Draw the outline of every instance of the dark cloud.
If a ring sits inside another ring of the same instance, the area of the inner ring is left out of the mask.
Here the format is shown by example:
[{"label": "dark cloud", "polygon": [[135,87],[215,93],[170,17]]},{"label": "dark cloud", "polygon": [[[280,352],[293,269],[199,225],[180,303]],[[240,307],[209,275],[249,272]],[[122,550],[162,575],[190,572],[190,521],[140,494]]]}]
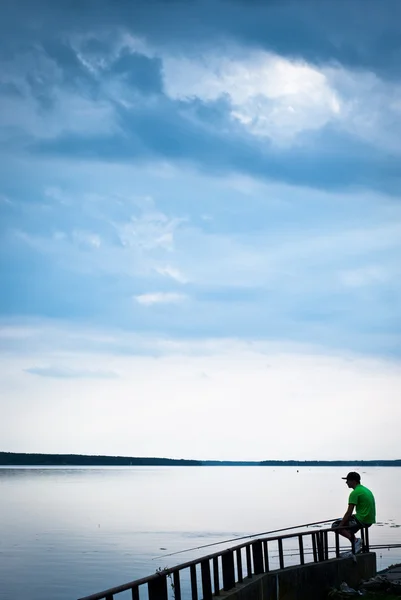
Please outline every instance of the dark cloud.
[{"label": "dark cloud", "polygon": [[[372,146],[332,127],[327,126],[316,133],[305,134],[302,142],[288,148],[277,148],[266,138],[261,141],[234,124],[228,128],[229,120],[224,101],[208,104],[195,101],[193,111],[191,103],[179,103],[161,97],[160,102],[147,106],[142,105],[131,111],[118,107],[119,122],[122,133],[108,136],[87,137],[78,135],[62,135],[55,139],[35,143],[29,148],[34,153],[121,162],[139,163],[156,158],[192,163],[199,168],[218,174],[238,172],[261,178],[281,180],[291,184],[333,189],[356,186],[384,190],[390,193],[397,192],[400,183],[399,162],[397,158],[392,159]],[[202,116],[202,121],[193,118],[194,113]]]},{"label": "dark cloud", "polygon": [[334,0],[270,0],[265,2],[250,0],[193,0],[186,2],[178,0],[89,0],[85,2],[42,0],[4,0],[3,5],[2,31],[4,44],[11,48],[28,40],[39,41],[45,38],[59,38],[64,35],[94,33],[109,36],[111,31],[120,32],[124,30],[144,36],[153,43],[175,47],[188,53],[199,50],[199,44],[214,45],[229,39],[274,51],[284,56],[297,57],[316,63],[338,62],[347,66],[372,70],[386,77],[399,77],[401,57],[401,3],[397,0],[355,0],[349,2]]},{"label": "dark cloud", "polygon": [[8,96],[13,97],[20,97],[23,95],[21,91],[16,84],[12,83],[4,83],[0,82],[0,95]]},{"label": "dark cloud", "polygon": [[[11,131],[9,148],[13,151],[23,144],[26,150],[39,154],[101,159],[111,161],[141,162],[157,158],[194,163],[198,168],[217,173],[237,171],[259,177],[284,181],[294,184],[332,189],[353,186],[364,186],[391,192],[398,190],[400,182],[398,160],[370,143],[332,126],[323,127],[319,132],[305,132],[291,148],[279,149],[270,143],[269,138],[253,136],[230,118],[231,107],[228,97],[212,102],[171,100],[163,94],[162,59],[149,57],[125,47],[116,52],[116,44],[127,31],[145,38],[163,54],[163,47],[173,47],[184,56],[201,55],[204,50],[218,52],[226,40],[230,40],[275,51],[283,56],[300,57],[315,63],[335,62],[354,67],[371,69],[384,76],[399,74],[401,39],[396,27],[401,18],[401,2],[389,0],[379,5],[371,0],[344,2],[317,0],[292,1],[193,0],[189,2],[153,0],[89,0],[85,3],[20,0],[13,2],[5,0],[4,5],[3,40],[1,47],[4,53],[30,52],[32,57],[43,54],[56,67],[51,71],[31,69],[26,76],[26,83],[42,114],[53,110],[57,101],[54,90],[73,89],[77,96],[114,103],[117,128],[112,134],[63,133],[57,137],[28,141],[26,132]],[[139,93],[143,101],[135,101],[129,110],[120,105],[118,94],[111,100],[107,85],[121,82],[128,94]],[[89,68],[81,58],[78,47],[85,58],[95,61],[96,69]],[[8,83],[5,91],[8,95],[19,90],[14,84]],[[387,117],[392,131],[396,131],[398,123]],[[146,102],[146,95],[152,95],[152,102]]]},{"label": "dark cloud", "polygon": [[138,53],[130,52],[126,49],[110,67],[110,71],[112,75],[121,75],[125,83],[134,88],[137,88],[145,93],[162,93],[163,84],[162,77],[162,63],[160,58],[149,58]]},{"label": "dark cloud", "polygon": [[71,45],[70,42],[56,39],[44,39],[40,46],[48,58],[50,58],[57,66],[62,78],[62,84],[76,88],[84,86],[88,89],[88,87],[93,89],[97,88],[95,79],[79,59],[76,52]]},{"label": "dark cloud", "polygon": [[118,378],[118,374],[112,371],[71,369],[63,367],[34,367],[25,369],[25,372],[41,377],[61,379],[83,379],[81,378],[90,379],[114,379]]},{"label": "dark cloud", "polygon": [[79,57],[77,51],[68,40],[43,40],[40,46],[47,57],[53,61],[62,77],[62,84],[93,98],[97,98],[101,89],[101,83],[113,78],[119,78],[131,88],[137,89],[146,93],[160,93],[162,89],[161,59],[148,57],[134,52],[127,48],[123,48],[118,56],[114,59],[111,43],[107,41],[101,42],[95,39],[86,40],[80,47],[83,57],[98,63],[106,62],[108,66],[97,65],[98,73],[92,72]]}]

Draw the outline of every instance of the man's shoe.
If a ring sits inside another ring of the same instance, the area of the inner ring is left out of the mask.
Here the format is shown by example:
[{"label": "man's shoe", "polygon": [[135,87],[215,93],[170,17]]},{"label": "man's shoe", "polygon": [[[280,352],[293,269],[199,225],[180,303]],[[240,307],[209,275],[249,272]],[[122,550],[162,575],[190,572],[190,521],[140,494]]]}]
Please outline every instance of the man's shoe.
[{"label": "man's shoe", "polygon": [[350,551],[346,552],[344,552],[340,554],[340,558],[350,558],[356,563],[357,561],[356,556]]},{"label": "man's shoe", "polygon": [[355,539],[355,554],[361,552],[362,548],[362,540],[358,538],[359,539]]}]

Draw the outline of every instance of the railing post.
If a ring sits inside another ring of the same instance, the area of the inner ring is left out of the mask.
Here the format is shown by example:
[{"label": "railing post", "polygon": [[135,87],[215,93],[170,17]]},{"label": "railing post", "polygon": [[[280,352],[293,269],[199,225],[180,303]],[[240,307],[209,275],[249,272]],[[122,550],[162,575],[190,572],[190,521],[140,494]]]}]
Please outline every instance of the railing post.
[{"label": "railing post", "polygon": [[252,549],[254,569],[255,576],[261,574],[264,572],[263,561],[263,556],[262,541],[258,540],[252,543]]},{"label": "railing post", "polygon": [[323,540],[323,538],[322,534],[320,531],[316,532],[316,537],[317,549],[318,561],[320,562],[324,560]]},{"label": "railing post", "polygon": [[213,569],[214,589],[214,595],[219,597],[220,593],[219,570],[218,559],[218,557],[213,557]]},{"label": "railing post", "polygon": [[202,584],[203,600],[212,600],[212,589],[211,580],[210,567],[210,563],[209,559],[204,559],[206,560],[201,561],[201,572]]},{"label": "railing post", "polygon": [[[181,591],[180,576],[180,572],[178,571],[174,571],[173,576],[174,594],[174,599],[177,600],[181,600]],[[139,596],[138,599],[139,600]]]},{"label": "railing post", "polygon": [[236,551],[237,570],[238,574],[238,582],[241,583],[243,582],[243,576],[242,563],[242,559],[241,548],[238,548]]},{"label": "railing post", "polygon": [[369,532],[368,528],[365,528],[365,552],[370,552],[369,534]]},{"label": "railing post", "polygon": [[132,587],[132,600],[140,600],[139,597],[139,591],[138,587],[134,587],[133,589]]},{"label": "railing post", "polygon": [[304,552],[303,543],[303,536],[301,535],[298,536],[299,544],[300,562],[301,566],[305,564]]},{"label": "railing post", "polygon": [[235,580],[234,559],[234,555],[233,551],[229,550],[222,554],[222,556],[223,587],[224,591],[228,591],[235,587]]},{"label": "railing post", "polygon": [[326,531],[323,532],[324,546],[324,559],[327,560],[329,559],[329,551],[328,536],[328,532]]},{"label": "railing post", "polygon": [[284,562],[283,547],[283,543],[282,538],[278,538],[278,543],[279,559],[280,569],[283,569],[284,567]]},{"label": "railing post", "polygon": [[167,583],[167,576],[163,574],[158,574],[158,577],[148,582],[148,588],[149,600],[168,600]]},{"label": "railing post", "polygon": [[339,558],[340,556],[340,542],[339,535],[338,531],[335,531],[335,541],[336,553],[336,557]]},{"label": "railing post", "polygon": [[313,552],[314,562],[318,562],[317,546],[316,537],[316,533],[312,533],[311,535],[312,539]]},{"label": "railing post", "polygon": [[250,547],[248,544],[246,547],[246,552],[247,570],[247,576],[248,578],[252,578],[252,571],[251,554]]},{"label": "railing post", "polygon": [[269,559],[268,548],[268,544],[267,540],[264,540],[263,543],[264,557],[265,571],[266,573],[269,572]]},{"label": "railing post", "polygon": [[196,571],[196,565],[194,564],[193,563],[190,567],[191,588],[192,596],[192,600],[198,600],[197,578]]}]

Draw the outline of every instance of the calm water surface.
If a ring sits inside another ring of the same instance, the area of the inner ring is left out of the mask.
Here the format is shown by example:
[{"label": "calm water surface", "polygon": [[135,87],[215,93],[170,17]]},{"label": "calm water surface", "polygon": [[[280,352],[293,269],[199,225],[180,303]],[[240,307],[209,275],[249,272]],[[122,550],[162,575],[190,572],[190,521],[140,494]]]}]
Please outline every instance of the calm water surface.
[{"label": "calm water surface", "polygon": [[[219,546],[210,550],[186,552],[175,557],[155,558],[160,555],[238,536],[342,516],[347,506],[348,489],[341,479],[349,469],[331,468],[302,468],[234,467],[153,467],[87,468],[0,468],[0,505],[1,525],[0,548],[0,600],[72,600],[152,573],[159,567],[171,566],[224,547]],[[371,528],[371,543],[400,543],[401,537],[400,468],[370,468],[362,473],[363,483],[372,489],[376,497],[378,525]],[[401,550],[378,551],[378,569],[395,562],[401,562]]]}]

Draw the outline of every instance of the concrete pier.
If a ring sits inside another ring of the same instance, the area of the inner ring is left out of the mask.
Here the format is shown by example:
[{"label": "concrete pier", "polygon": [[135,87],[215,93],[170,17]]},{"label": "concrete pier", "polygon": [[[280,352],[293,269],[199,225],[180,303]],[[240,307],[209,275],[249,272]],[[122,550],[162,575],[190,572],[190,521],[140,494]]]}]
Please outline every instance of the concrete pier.
[{"label": "concrete pier", "polygon": [[356,555],[356,562],[351,558],[343,558],[333,559],[319,563],[312,563],[283,569],[244,579],[243,583],[228,592],[220,592],[219,598],[226,600],[327,600],[327,594],[330,588],[339,586],[344,581],[352,587],[358,586],[362,580],[366,580],[376,575],[376,553],[366,553]]}]

